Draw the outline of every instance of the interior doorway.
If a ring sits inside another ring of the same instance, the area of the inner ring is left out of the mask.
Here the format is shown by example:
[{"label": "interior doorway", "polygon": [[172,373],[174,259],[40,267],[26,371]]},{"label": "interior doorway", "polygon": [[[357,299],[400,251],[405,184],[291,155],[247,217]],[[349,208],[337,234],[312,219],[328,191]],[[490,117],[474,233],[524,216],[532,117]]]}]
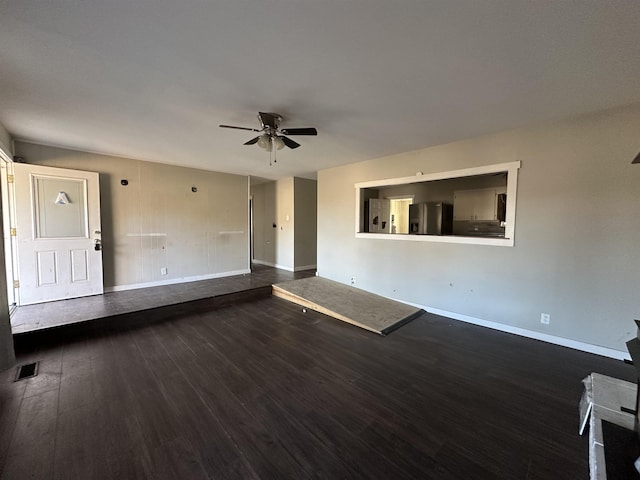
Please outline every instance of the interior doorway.
[{"label": "interior doorway", "polygon": [[413,203],[415,197],[411,196],[406,197],[388,197],[390,204],[390,213],[391,227],[388,233],[409,234],[409,205]]}]

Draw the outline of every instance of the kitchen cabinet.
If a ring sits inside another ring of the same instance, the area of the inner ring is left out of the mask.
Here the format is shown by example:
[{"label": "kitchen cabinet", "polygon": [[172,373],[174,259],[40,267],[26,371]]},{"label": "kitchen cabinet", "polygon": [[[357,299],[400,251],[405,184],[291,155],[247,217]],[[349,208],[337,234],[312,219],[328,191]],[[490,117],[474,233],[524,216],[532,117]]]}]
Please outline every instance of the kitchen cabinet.
[{"label": "kitchen cabinet", "polygon": [[498,191],[493,187],[488,189],[458,190],[454,192],[454,208],[453,215],[455,221],[493,221],[497,220],[497,197]]}]

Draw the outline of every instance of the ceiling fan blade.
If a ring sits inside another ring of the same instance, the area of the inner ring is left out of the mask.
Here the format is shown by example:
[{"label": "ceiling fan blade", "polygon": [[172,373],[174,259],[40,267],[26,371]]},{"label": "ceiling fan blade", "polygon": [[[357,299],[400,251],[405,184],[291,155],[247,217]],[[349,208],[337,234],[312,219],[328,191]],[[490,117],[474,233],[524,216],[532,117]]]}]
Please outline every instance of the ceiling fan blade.
[{"label": "ceiling fan blade", "polygon": [[244,143],[244,145],[252,145],[256,143],[257,143],[260,138],[260,136],[258,136]]},{"label": "ceiling fan blade", "polygon": [[313,135],[313,136],[317,135],[317,130],[314,128],[288,128],[286,129],[281,129],[281,133],[288,135]]},{"label": "ceiling fan blade", "polygon": [[254,129],[255,128],[242,127],[227,125],[222,125],[222,124],[218,127],[226,128],[244,130],[258,132],[262,130]]},{"label": "ceiling fan blade", "polygon": [[640,153],[638,153],[638,154],[634,159],[632,162],[632,164],[640,164]]},{"label": "ceiling fan blade", "polygon": [[279,136],[282,140],[285,145],[290,148],[293,149],[300,147],[301,145],[294,141],[284,136]]}]

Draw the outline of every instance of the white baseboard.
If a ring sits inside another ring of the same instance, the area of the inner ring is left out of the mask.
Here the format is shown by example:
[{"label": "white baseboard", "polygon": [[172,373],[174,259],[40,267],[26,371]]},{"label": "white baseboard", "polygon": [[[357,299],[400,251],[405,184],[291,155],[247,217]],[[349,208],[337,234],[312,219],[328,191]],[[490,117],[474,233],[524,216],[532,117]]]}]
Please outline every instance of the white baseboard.
[{"label": "white baseboard", "polygon": [[292,269],[296,272],[299,271],[315,269],[317,268],[317,265],[313,264],[315,265],[309,265],[294,267],[294,269]]},{"label": "white baseboard", "polygon": [[254,259],[253,258],[252,263],[263,265],[284,270],[294,272],[305,270],[313,269],[317,268],[317,265],[309,265],[294,267],[294,268],[260,260]]},{"label": "white baseboard", "polygon": [[270,262],[254,259],[251,262],[257,264],[285,270],[293,272],[293,270],[291,267],[287,267],[277,264]]},{"label": "white baseboard", "polygon": [[[586,352],[620,360],[630,360],[630,354],[626,352],[542,333],[461,314],[406,301],[388,297],[393,300],[420,308],[430,313],[496,330],[542,341]],[[159,281],[108,287],[104,288],[105,293],[184,283],[251,273],[249,269],[233,271]],[[296,269],[254,259],[253,263],[274,267],[289,271],[296,271],[316,268],[316,265],[303,266]]]},{"label": "white baseboard", "polygon": [[628,352],[621,351],[609,348],[568,339],[530,330],[485,320],[470,316],[404,301],[394,299],[394,300],[420,308],[430,313],[473,324],[517,335],[571,348],[589,353],[595,354],[620,360],[630,360],[630,356]]},{"label": "white baseboard", "polygon": [[251,262],[256,264],[263,265],[271,267],[275,267],[275,264],[270,262],[254,259],[252,259]]},{"label": "white baseboard", "polygon": [[252,273],[248,269],[244,269],[242,270],[230,271],[226,272],[203,275],[177,278],[151,282],[147,282],[135,284],[121,285],[110,287],[105,287],[104,289],[105,293],[132,290],[151,287],[178,284],[225,277]]}]

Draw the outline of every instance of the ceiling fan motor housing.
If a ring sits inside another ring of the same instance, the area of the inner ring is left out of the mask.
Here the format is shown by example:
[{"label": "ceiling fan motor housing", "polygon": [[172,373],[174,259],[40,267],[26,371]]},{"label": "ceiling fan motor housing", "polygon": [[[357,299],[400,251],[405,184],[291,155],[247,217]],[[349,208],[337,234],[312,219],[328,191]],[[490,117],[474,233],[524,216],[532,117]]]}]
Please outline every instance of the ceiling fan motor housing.
[{"label": "ceiling fan motor housing", "polygon": [[259,112],[258,117],[261,123],[263,128],[267,129],[274,130],[274,131],[279,129],[280,122],[282,121],[282,116],[276,113]]}]

